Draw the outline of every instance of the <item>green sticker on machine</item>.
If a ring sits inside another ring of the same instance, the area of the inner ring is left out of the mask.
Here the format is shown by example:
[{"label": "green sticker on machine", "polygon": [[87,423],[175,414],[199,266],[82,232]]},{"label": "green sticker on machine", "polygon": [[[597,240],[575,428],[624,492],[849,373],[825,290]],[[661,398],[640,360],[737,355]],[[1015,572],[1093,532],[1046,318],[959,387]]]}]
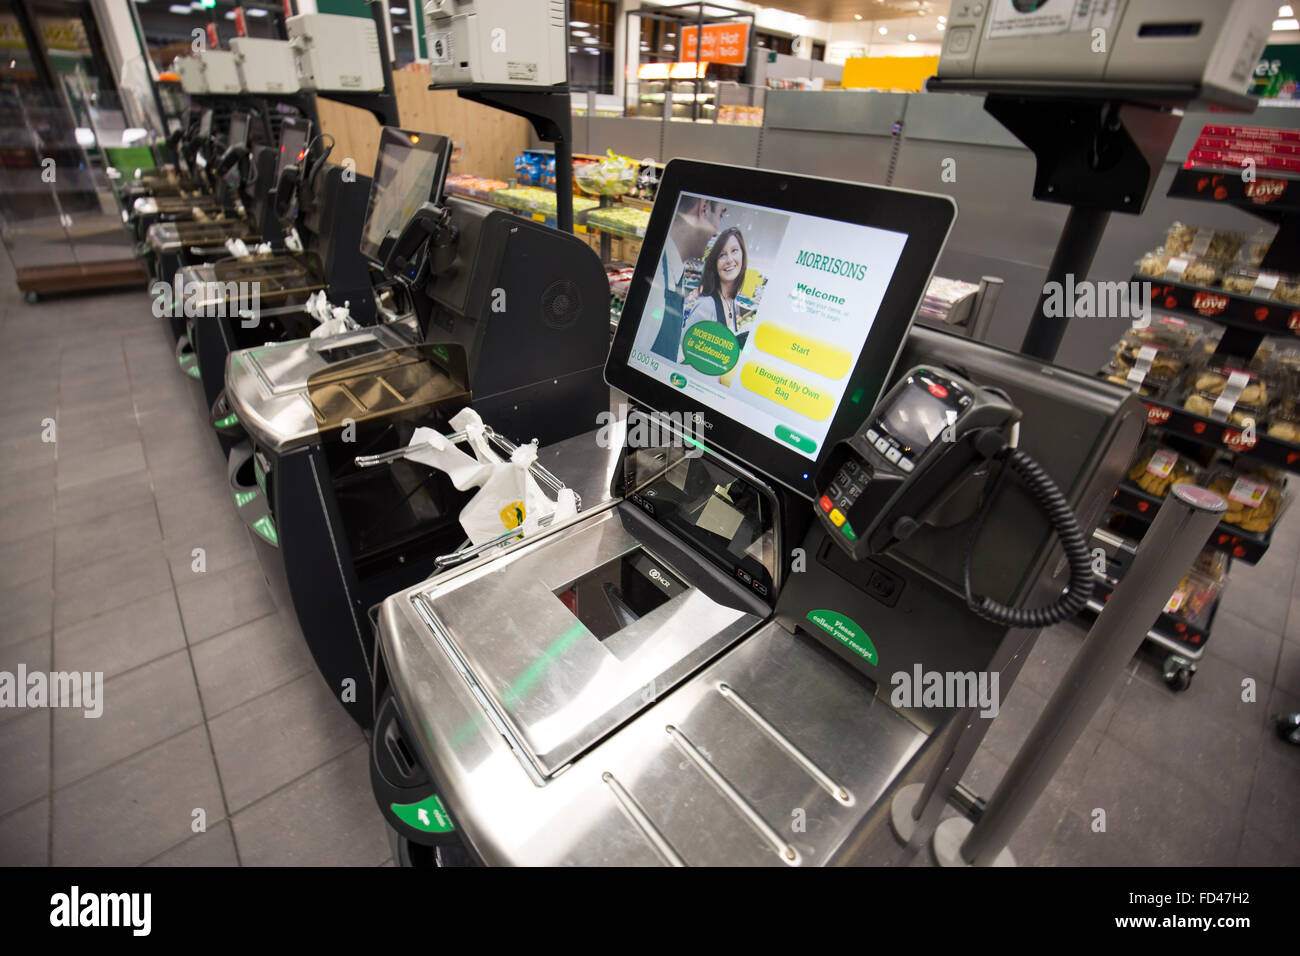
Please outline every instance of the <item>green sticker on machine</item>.
[{"label": "green sticker on machine", "polygon": [[227,428],[232,426],[238,424],[238,417],[236,413],[231,413],[213,423],[216,428]]},{"label": "green sticker on machine", "polygon": [[251,491],[235,492],[234,495],[235,502],[238,508],[242,508],[258,497],[258,491]]},{"label": "green sticker on machine", "polygon": [[252,525],[253,530],[269,543],[278,547],[278,533],[274,522],[269,515],[262,515]]},{"label": "green sticker on machine", "polygon": [[683,363],[707,375],[722,375],[732,370],[739,361],[740,345],[734,334],[724,324],[714,321],[702,321],[691,326],[686,332],[682,342]]},{"label": "green sticker on machine", "polygon": [[865,632],[856,622],[836,611],[822,609],[808,612],[806,618],[842,643],[849,649],[873,665],[878,664],[878,652]]},{"label": "green sticker on machine", "polygon": [[438,833],[454,832],[455,828],[443,804],[439,795],[435,793],[421,801],[411,804],[390,804],[391,810],[401,821],[414,828],[425,832]]}]

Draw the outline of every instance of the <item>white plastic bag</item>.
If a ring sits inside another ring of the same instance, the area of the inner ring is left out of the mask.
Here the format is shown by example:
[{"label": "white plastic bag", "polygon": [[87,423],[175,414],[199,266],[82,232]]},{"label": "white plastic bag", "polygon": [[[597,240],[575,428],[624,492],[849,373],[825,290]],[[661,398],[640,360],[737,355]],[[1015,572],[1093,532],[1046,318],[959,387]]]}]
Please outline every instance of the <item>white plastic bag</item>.
[{"label": "white plastic bag", "polygon": [[465,454],[434,429],[420,428],[414,432],[406,457],[447,473],[455,487],[461,490],[477,487],[478,491],[462,509],[458,518],[471,544],[478,545],[499,539],[506,532],[517,531],[522,537],[534,532],[545,517],[553,514],[566,517],[576,512],[576,500],[572,490],[561,491],[559,503],[551,501],[528,470],[537,457],[537,447],[530,443],[516,449],[506,462],[490,448],[480,416],[468,407],[449,419],[456,432],[464,432],[475,456]]}]

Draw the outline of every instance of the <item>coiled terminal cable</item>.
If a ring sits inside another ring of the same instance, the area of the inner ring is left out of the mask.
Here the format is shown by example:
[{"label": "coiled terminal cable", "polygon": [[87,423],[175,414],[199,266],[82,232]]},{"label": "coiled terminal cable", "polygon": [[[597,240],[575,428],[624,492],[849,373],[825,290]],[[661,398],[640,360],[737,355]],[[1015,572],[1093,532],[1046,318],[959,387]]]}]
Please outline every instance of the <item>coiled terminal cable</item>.
[{"label": "coiled terminal cable", "polygon": [[[1043,628],[1075,616],[1084,608],[1092,593],[1094,583],[1089,550],[1069,502],[1055,482],[1035,460],[1023,451],[1012,447],[1004,447],[990,457],[1002,463],[973,527],[966,547],[964,575],[965,597],[969,609],[981,618],[1006,627],[1032,629]],[[1011,608],[987,596],[975,596],[972,591],[971,566],[976,540],[1008,471],[1014,471],[1023,481],[1034,499],[1046,514],[1064,550],[1070,569],[1068,591],[1052,605],[1030,609]]]}]

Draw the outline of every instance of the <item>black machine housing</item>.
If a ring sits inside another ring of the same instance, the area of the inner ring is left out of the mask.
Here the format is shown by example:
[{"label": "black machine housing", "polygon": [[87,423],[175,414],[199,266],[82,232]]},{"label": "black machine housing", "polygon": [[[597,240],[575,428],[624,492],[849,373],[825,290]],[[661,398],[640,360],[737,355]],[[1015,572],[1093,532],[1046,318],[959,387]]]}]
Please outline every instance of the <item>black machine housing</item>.
[{"label": "black machine housing", "polygon": [[[454,235],[454,256],[430,249],[428,259],[433,261],[414,297],[424,340],[433,345],[458,346],[466,353],[473,406],[487,424],[511,440],[547,444],[596,428],[598,414],[608,409],[609,393],[602,370],[608,350],[608,281],[597,254],[580,239],[545,225],[451,196],[445,201]],[[442,234],[433,232],[429,245],[438,243]],[[400,237],[395,248],[406,245]]]}]

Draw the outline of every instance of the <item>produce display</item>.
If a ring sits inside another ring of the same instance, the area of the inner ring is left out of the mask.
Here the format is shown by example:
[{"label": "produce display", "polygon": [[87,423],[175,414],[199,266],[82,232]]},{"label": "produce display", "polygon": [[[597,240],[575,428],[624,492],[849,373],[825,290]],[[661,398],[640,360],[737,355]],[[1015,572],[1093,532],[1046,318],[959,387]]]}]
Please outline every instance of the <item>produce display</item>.
[{"label": "produce display", "polygon": [[613,197],[624,195],[632,190],[636,185],[639,173],[638,163],[634,160],[609,151],[604,159],[575,166],[574,175],[575,182],[585,192],[591,195]]},{"label": "produce display", "polygon": [[[552,217],[556,216],[557,208],[556,194],[552,191],[530,186],[519,186],[495,190],[491,194],[492,201],[508,208],[518,211],[543,214]],[[589,211],[599,206],[597,201],[586,197],[574,196],[573,205],[575,216]]]},{"label": "produce display", "polygon": [[649,210],[625,206],[614,206],[594,209],[588,214],[587,223],[589,227],[606,228],[608,231],[643,238],[650,219]]},{"label": "produce display", "polygon": [[448,175],[445,182],[447,191],[456,194],[471,196],[477,198],[487,198],[487,194],[500,189],[508,188],[509,184],[501,180],[481,177],[463,173]]}]

